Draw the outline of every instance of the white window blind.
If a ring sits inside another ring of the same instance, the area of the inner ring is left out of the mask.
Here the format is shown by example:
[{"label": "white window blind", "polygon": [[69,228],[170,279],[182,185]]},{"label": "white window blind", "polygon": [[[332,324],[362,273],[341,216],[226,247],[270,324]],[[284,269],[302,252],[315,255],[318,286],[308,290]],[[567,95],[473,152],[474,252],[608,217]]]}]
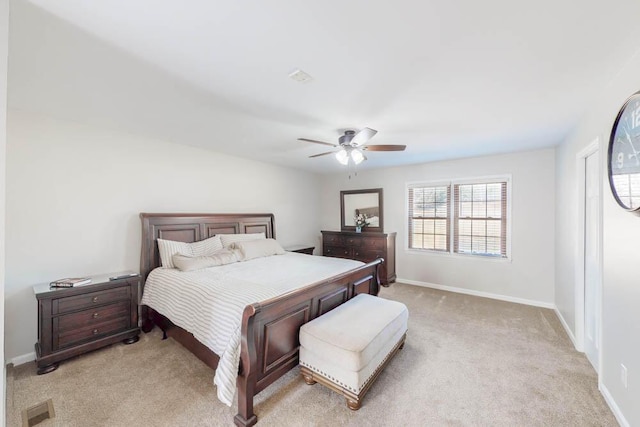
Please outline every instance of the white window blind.
[{"label": "white window blind", "polygon": [[493,183],[467,184],[455,184],[453,189],[454,195],[454,252],[482,255],[507,257],[507,182],[495,182]]},{"label": "white window blind", "polygon": [[508,254],[508,185],[509,177],[480,179],[450,183],[420,183],[408,185],[408,248],[413,249],[506,258]]},{"label": "white window blind", "polygon": [[450,205],[450,185],[442,186],[421,186],[409,187],[408,197],[409,213],[409,248],[416,249],[426,249],[440,251],[449,251]]}]

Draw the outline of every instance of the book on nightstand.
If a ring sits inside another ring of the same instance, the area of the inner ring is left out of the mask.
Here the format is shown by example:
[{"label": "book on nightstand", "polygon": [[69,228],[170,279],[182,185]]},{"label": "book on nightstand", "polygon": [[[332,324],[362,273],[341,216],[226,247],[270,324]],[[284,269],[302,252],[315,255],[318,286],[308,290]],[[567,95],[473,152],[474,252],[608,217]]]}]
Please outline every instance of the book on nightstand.
[{"label": "book on nightstand", "polygon": [[50,287],[65,288],[69,288],[75,285],[82,285],[87,284],[91,282],[91,278],[63,278],[65,279],[60,279],[50,282]]}]

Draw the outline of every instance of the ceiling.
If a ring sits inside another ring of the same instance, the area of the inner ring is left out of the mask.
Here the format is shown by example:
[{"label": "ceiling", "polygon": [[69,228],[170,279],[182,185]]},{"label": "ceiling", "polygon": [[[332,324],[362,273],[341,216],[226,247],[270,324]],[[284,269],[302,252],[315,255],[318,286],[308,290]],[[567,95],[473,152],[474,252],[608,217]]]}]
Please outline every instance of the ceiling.
[{"label": "ceiling", "polygon": [[[407,144],[403,153],[369,153],[361,168],[373,168],[555,146],[566,137],[590,103],[640,47],[639,0],[590,1],[576,0],[540,0],[536,2],[419,0],[372,1],[354,0],[293,1],[119,0],[100,2],[81,0],[12,0],[10,25],[9,106],[13,108],[117,128],[157,138],[321,173],[340,171],[343,167],[330,156],[310,160],[307,156],[325,151],[326,147],[297,141],[298,136],[335,142],[343,130],[367,126],[379,130],[371,144]],[[287,76],[298,67],[313,76],[312,82],[298,83]]]}]

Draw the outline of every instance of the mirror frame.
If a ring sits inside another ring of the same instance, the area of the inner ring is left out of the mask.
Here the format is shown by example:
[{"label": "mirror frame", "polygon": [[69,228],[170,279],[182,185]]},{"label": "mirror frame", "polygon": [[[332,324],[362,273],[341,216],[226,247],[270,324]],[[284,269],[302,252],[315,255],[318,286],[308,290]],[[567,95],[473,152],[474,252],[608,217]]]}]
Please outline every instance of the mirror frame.
[{"label": "mirror frame", "polygon": [[351,195],[372,193],[378,195],[379,221],[379,227],[374,227],[368,226],[363,228],[362,232],[383,232],[383,188],[375,188],[373,189],[349,190],[341,191],[340,194],[341,227],[341,231],[355,231],[356,227],[352,226],[346,225],[345,204],[345,196]]}]

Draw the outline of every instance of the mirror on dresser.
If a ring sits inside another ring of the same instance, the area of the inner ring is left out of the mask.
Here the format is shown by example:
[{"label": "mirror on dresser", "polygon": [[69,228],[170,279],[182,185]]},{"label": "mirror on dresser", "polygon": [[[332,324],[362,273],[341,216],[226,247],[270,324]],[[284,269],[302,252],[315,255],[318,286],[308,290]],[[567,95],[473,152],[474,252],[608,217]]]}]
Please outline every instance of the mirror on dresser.
[{"label": "mirror on dresser", "polygon": [[341,223],[341,231],[355,231],[356,227],[355,222],[355,217],[359,214],[364,214],[370,224],[362,229],[363,232],[383,232],[383,201],[382,188],[374,189],[348,190],[340,191]]}]

